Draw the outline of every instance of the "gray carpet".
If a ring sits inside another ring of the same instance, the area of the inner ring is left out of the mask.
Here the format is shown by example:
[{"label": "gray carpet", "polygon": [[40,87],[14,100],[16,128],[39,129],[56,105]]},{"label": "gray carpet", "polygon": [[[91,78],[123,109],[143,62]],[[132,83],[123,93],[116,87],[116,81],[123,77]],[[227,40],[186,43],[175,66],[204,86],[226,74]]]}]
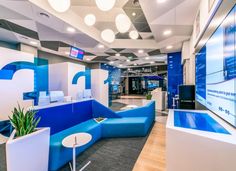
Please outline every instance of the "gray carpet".
[{"label": "gray carpet", "polygon": [[[76,161],[77,163],[77,168],[78,170],[89,161],[91,161],[91,164],[87,166],[84,170],[85,171],[131,171],[134,166],[137,159],[146,141],[147,137],[140,137],[138,138],[121,138],[103,139],[99,141],[80,155],[78,156]],[[68,164],[66,165],[59,170],[61,171],[70,171],[69,165]]]},{"label": "gray carpet", "polygon": [[128,105],[122,103],[116,102],[112,102],[112,104],[109,108],[113,110],[114,111],[120,111],[120,109]]},{"label": "gray carpet", "polygon": [[6,156],[5,153],[6,155],[5,148],[5,144],[0,144],[0,171],[7,171],[6,166]]}]

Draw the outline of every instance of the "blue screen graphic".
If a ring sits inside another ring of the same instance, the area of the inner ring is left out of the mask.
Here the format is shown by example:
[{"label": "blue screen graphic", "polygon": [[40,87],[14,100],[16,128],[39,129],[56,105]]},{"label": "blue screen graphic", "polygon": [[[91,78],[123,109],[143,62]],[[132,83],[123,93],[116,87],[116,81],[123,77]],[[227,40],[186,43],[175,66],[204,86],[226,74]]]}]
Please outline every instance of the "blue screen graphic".
[{"label": "blue screen graphic", "polygon": [[236,42],[235,38],[236,24],[236,5],[230,12],[208,41],[205,46],[201,49],[197,55],[196,60],[196,97],[198,102],[202,104],[215,113],[231,124],[236,127],[236,54],[235,50]]}]

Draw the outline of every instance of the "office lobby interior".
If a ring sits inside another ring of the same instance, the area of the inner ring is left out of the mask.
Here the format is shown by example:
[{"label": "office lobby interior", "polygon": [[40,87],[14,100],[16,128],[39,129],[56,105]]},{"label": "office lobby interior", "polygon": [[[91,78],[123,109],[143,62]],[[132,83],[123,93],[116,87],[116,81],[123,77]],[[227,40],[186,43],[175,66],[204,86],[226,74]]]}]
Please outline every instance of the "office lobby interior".
[{"label": "office lobby interior", "polygon": [[236,0],[230,0],[0,0],[0,171],[235,171],[236,147]]}]

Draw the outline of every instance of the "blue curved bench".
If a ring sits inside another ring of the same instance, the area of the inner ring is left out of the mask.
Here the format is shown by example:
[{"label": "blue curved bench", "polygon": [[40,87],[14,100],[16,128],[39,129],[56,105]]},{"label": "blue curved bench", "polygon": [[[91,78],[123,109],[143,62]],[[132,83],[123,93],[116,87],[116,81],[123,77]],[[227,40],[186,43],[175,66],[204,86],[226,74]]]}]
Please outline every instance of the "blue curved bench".
[{"label": "blue curved bench", "polygon": [[[148,132],[154,121],[155,115],[155,102],[151,102],[146,106],[124,111],[119,112],[115,112],[104,106],[95,100],[88,100],[85,101],[62,105],[38,110],[37,116],[41,117],[38,127],[50,127],[51,129],[50,145],[49,162],[49,170],[52,171],[58,170],[61,167],[67,163],[72,160],[72,149],[66,148],[62,146],[62,140],[66,137],[72,134],[80,132],[86,132],[92,134],[92,140],[87,144],[79,148],[77,148],[76,153],[78,155],[84,151],[92,145],[97,141],[102,138],[115,137],[132,137],[145,136]],[[97,117],[102,117],[107,118],[104,122],[98,123],[92,119]]]}]

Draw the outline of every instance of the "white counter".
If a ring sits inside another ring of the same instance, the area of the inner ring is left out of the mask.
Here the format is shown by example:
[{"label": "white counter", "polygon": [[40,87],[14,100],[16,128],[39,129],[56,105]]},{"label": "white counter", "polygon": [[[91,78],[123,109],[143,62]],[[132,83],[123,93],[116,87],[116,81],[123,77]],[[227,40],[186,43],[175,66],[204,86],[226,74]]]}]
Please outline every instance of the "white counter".
[{"label": "white counter", "polygon": [[37,110],[48,108],[53,107],[65,105],[69,104],[73,104],[74,103],[86,101],[93,100],[93,98],[87,98],[85,99],[77,100],[73,100],[70,102],[62,102],[50,103],[49,105],[41,106],[36,106],[30,107],[30,109]]},{"label": "white counter", "polygon": [[221,119],[209,111],[183,110],[179,111],[185,111],[202,113],[206,113],[216,121],[227,130],[231,134],[225,134],[198,130],[180,127],[176,127],[174,124],[174,110],[170,110],[167,122],[166,129],[166,151],[167,171],[235,171],[236,169],[235,163],[236,155],[236,129],[231,126]]}]

